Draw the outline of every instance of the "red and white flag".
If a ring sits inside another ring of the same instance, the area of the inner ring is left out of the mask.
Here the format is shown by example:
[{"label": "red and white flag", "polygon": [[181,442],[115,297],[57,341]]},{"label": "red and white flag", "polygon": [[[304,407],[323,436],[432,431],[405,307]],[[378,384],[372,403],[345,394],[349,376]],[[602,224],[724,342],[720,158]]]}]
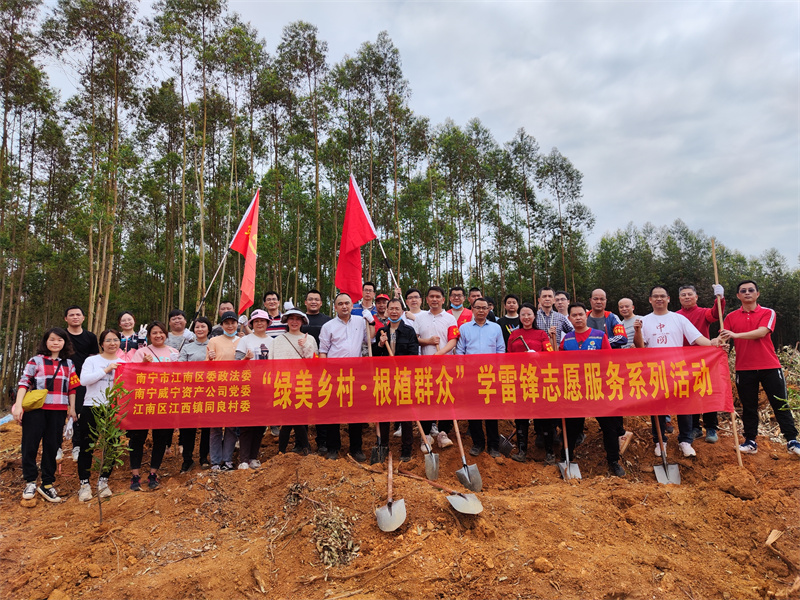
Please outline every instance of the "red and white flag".
[{"label": "red and white flag", "polygon": [[349,183],[349,190],[335,278],[335,285],[341,291],[350,295],[354,303],[361,299],[363,282],[362,275],[361,247],[370,241],[377,238],[377,233],[355,179],[351,173]]},{"label": "red and white flag", "polygon": [[236,232],[230,245],[231,249],[237,251],[245,257],[245,265],[242,278],[240,303],[238,312],[241,314],[254,303],[255,291],[255,280],[257,249],[258,216],[259,208],[259,189],[255,194]]}]

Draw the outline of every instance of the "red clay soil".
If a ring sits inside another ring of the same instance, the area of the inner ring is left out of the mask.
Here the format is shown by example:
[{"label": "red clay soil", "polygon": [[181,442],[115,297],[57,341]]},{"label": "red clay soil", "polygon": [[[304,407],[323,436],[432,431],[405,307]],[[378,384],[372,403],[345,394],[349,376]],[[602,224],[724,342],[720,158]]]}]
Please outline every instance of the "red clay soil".
[{"label": "red clay soil", "polygon": [[[800,564],[800,457],[788,454],[783,444],[761,437],[758,454],[744,456],[744,469],[737,467],[731,434],[723,430],[716,446],[696,441],[697,458],[679,458],[673,434],[670,441],[669,458],[681,466],[682,486],[662,485],[655,481],[653,447],[646,418],[629,418],[625,424],[636,435],[622,462],[629,474],[623,480],[608,476],[598,425],[587,419],[587,440],[576,450],[583,480],[571,483],[561,480],[556,467],[543,465],[543,450],[535,449],[533,462],[523,464],[482,455],[467,462],[478,464],[485,488],[478,495],[485,510],[476,517],[453,512],[443,493],[420,481],[395,476],[395,498],[404,498],[408,518],[396,532],[382,533],[372,511],[386,502],[386,473],[372,473],[345,460],[329,461],[317,456],[277,455],[277,439],[267,434],[261,451],[262,469],[215,474],[197,469],[181,476],[176,443],[161,469],[162,486],[154,492],[130,492],[128,468],[117,469],[110,480],[115,495],[103,503],[104,522],[99,525],[97,500],[80,504],[75,462],[66,457],[56,484],[65,501],[55,506],[38,498],[29,509],[21,505],[20,428],[14,423],[0,427],[0,557],[2,561],[2,598],[60,599],[69,598],[276,598],[588,598],[725,599],[798,597],[796,565]],[[462,490],[454,474],[461,464],[455,446],[441,451],[440,483]],[[318,548],[330,556],[337,544],[349,564],[326,568]],[[424,476],[424,462],[415,444],[415,457],[401,467]],[[764,544],[773,529],[784,533],[770,548]],[[396,467],[399,462],[399,439],[392,439]],[[511,424],[502,422],[501,433],[510,434]]]}]

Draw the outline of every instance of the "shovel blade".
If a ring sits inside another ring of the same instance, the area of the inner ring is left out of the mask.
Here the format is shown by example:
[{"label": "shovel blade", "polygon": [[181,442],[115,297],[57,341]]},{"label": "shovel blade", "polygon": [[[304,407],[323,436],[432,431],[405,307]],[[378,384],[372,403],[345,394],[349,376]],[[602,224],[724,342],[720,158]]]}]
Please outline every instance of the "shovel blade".
[{"label": "shovel blade", "polygon": [[501,435],[498,449],[506,458],[510,457],[512,453],[514,448],[514,444],[509,439],[502,435]]},{"label": "shovel blade", "polygon": [[482,489],[482,479],[478,469],[477,465],[464,465],[462,468],[456,471],[456,475],[461,484],[468,489],[475,492],[480,492]]},{"label": "shovel blade", "polygon": [[482,503],[480,501],[474,494],[453,494],[446,497],[452,507],[457,511],[463,514],[479,514],[483,509]]},{"label": "shovel blade", "polygon": [[376,509],[376,518],[379,529],[385,532],[390,532],[395,530],[401,526],[406,519],[406,509],[404,499],[401,499]]},{"label": "shovel blade", "polygon": [[425,471],[427,479],[435,481],[438,477],[439,471],[439,455],[430,453],[425,455]]},{"label": "shovel blade", "polygon": [[568,463],[564,462],[559,462],[558,466],[563,479],[582,479],[578,463],[572,462]]},{"label": "shovel blade", "polygon": [[654,465],[654,471],[658,482],[662,484],[668,484],[681,485],[681,479],[679,467],[677,464],[667,464],[665,469],[664,465]]}]

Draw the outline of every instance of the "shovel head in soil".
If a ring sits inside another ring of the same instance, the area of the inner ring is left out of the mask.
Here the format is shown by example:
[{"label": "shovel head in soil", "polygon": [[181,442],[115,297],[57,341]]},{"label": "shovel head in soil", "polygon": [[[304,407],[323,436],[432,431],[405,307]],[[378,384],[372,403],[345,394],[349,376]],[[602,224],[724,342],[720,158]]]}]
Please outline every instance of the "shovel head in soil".
[{"label": "shovel head in soil", "polygon": [[558,462],[558,467],[562,476],[565,480],[572,479],[582,479],[578,463],[574,462],[566,463],[568,462]]},{"label": "shovel head in soil", "polygon": [[681,485],[681,479],[679,467],[677,464],[665,464],[663,465],[654,465],[654,471],[658,482],[662,484],[670,484]]},{"label": "shovel head in soil", "polygon": [[394,531],[402,525],[406,519],[406,509],[404,499],[394,501],[388,501],[386,505],[376,509],[376,513],[377,523],[380,530],[386,532]]},{"label": "shovel head in soil", "polygon": [[475,492],[480,492],[482,489],[482,479],[478,469],[477,465],[468,465],[464,461],[462,468],[456,471],[456,475],[461,484],[468,489]]},{"label": "shovel head in soil", "polygon": [[429,452],[429,453],[425,455],[425,469],[426,477],[431,480],[435,480],[438,478],[439,470],[439,454],[434,454]]},{"label": "shovel head in soil", "polygon": [[451,506],[457,511],[463,514],[470,514],[472,515],[481,513],[483,509],[482,503],[480,501],[474,494],[459,494],[447,495],[447,499]]},{"label": "shovel head in soil", "polygon": [[517,432],[516,430],[507,438],[501,434],[498,449],[506,458],[510,457],[515,447],[511,440],[513,439]]}]

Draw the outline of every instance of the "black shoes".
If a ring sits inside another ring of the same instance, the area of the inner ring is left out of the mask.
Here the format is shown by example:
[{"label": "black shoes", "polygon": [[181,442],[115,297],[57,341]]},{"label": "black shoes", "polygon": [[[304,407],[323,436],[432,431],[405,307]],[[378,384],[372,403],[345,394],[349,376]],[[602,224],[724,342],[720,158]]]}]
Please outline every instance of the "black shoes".
[{"label": "black shoes", "polygon": [[132,475],[131,479],[130,488],[131,491],[139,491],[141,490],[140,479],[140,475]]},{"label": "black shoes", "polygon": [[180,471],[182,474],[187,473],[191,470],[195,463],[192,459],[183,462],[182,466]]},{"label": "black shoes", "polygon": [[609,463],[609,468],[613,476],[618,477],[624,477],[627,473],[617,460]]}]

